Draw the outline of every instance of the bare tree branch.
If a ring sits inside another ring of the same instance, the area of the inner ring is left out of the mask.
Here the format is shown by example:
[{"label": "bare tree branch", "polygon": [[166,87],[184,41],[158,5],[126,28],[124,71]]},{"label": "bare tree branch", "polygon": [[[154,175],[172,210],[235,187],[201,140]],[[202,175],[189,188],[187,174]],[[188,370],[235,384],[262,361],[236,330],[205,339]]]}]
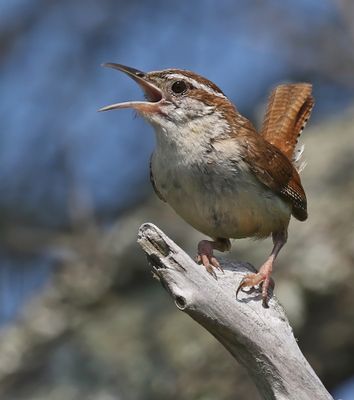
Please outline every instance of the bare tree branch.
[{"label": "bare tree branch", "polygon": [[141,226],[139,231],[138,242],[146,253],[154,272],[174,300],[177,307],[189,315],[212,334],[240,363],[246,367],[264,399],[300,400],[333,399],[323,385],[301,352],[293,335],[292,329],[282,308],[274,297],[270,300],[268,309],[262,307],[259,293],[251,294],[242,294],[239,301],[236,300],[235,291],[244,274],[255,269],[249,264],[221,260],[225,273],[217,271],[217,280],[207,273],[204,268],[199,266],[181,249],[159,229],[153,225],[148,223]]}]

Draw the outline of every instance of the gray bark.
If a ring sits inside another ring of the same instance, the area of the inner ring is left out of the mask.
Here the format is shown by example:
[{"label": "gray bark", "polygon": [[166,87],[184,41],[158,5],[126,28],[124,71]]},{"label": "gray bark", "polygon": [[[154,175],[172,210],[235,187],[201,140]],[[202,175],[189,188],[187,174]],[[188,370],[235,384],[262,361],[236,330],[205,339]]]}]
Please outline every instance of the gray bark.
[{"label": "gray bark", "polygon": [[181,249],[159,229],[152,224],[146,223],[139,228],[138,242],[147,255],[154,272],[179,309],[185,312],[206,329],[246,368],[264,399],[293,400],[333,399],[327,391],[299,349],[284,311],[274,296],[270,299],[269,308],[263,308],[259,291],[249,294],[241,292],[237,301],[235,291],[244,275],[255,269],[249,264],[219,259],[225,273],[216,270],[217,280],[208,274],[203,267],[198,265]]}]

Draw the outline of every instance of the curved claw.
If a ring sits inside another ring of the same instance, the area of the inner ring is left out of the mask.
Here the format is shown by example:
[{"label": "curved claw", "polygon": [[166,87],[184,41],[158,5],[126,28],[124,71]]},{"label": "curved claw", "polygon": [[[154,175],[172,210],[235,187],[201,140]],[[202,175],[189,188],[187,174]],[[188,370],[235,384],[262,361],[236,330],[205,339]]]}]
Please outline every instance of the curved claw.
[{"label": "curved claw", "polygon": [[214,269],[218,269],[224,273],[224,271],[217,259],[213,256],[211,256],[204,254],[200,254],[195,258],[198,263],[203,265],[208,273],[212,275],[217,280],[217,276]]},{"label": "curved claw", "polygon": [[205,267],[207,272],[211,275],[217,280],[217,276],[215,272],[213,267],[209,264],[206,266],[203,264]]},{"label": "curved claw", "polygon": [[203,264],[209,274],[211,274],[216,280],[217,278],[217,274],[216,276],[215,269],[217,269],[223,272],[224,274],[224,271],[217,259],[214,257],[213,252],[213,243],[215,242],[206,241],[208,240],[202,240],[198,245],[198,255],[196,259],[199,264]]},{"label": "curved claw", "polygon": [[250,294],[257,290],[255,286],[259,285],[262,293],[262,304],[264,308],[269,308],[268,303],[272,294],[275,285],[274,281],[269,275],[265,275],[260,273],[254,273],[252,274],[248,274],[243,277],[236,291],[236,299],[238,299],[238,295],[240,290],[245,291],[244,288],[246,287],[250,287],[250,290],[246,293]]},{"label": "curved claw", "polygon": [[250,289],[246,291],[245,289],[244,291],[244,287],[246,287],[245,283],[244,285],[244,278],[243,278],[240,283],[236,291],[236,299],[238,299],[238,295],[240,291],[244,292],[248,294],[251,294],[255,292],[256,290],[256,288],[254,287],[250,287]]}]

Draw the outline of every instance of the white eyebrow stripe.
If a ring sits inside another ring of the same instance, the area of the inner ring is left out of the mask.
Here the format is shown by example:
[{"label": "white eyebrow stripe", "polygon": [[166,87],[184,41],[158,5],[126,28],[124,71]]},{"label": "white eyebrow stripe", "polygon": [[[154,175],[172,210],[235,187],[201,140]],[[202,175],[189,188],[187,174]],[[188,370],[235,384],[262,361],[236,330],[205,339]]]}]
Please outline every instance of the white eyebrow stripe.
[{"label": "white eyebrow stripe", "polygon": [[173,79],[182,80],[186,81],[192,85],[196,88],[204,90],[219,97],[225,98],[226,97],[225,95],[221,93],[216,91],[209,86],[199,82],[192,78],[186,76],[182,74],[169,74],[168,77]]}]

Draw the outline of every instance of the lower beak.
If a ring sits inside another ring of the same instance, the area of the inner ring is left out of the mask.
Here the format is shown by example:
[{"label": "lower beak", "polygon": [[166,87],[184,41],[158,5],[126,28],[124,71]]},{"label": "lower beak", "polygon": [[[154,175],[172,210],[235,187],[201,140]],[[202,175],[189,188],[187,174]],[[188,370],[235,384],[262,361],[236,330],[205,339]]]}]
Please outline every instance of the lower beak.
[{"label": "lower beak", "polygon": [[141,112],[158,112],[160,103],[163,99],[163,94],[161,90],[153,84],[146,79],[146,74],[143,72],[130,67],[125,66],[120,64],[112,63],[106,63],[102,66],[115,69],[125,73],[136,82],[137,82],[144,92],[147,99],[147,101],[132,101],[112,104],[99,109],[98,111],[105,111],[117,109],[130,108],[134,109]]}]

